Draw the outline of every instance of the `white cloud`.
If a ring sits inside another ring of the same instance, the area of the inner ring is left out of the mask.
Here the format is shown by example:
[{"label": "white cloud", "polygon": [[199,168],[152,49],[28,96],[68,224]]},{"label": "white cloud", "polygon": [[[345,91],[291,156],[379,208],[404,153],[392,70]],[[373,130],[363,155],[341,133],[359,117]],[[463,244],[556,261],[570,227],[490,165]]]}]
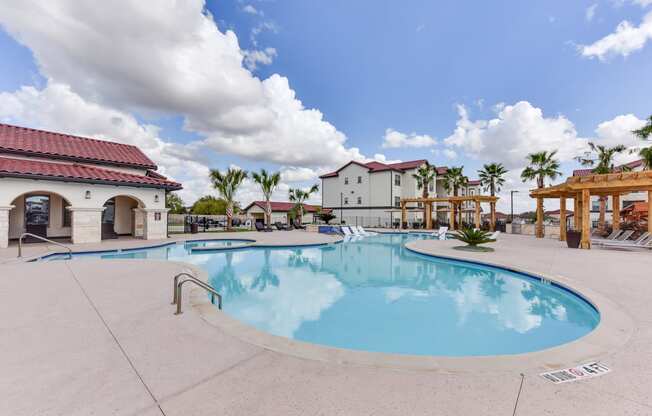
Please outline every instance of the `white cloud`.
[{"label": "white cloud", "polygon": [[585,12],[585,17],[588,22],[592,21],[595,16],[596,10],[598,6],[598,4],[596,3],[594,3],[587,8]]},{"label": "white cloud", "polygon": [[364,160],[364,162],[376,161],[387,164],[391,164],[398,163],[402,162],[402,160],[390,160],[383,154],[377,153],[375,154],[374,154],[373,158]]},{"label": "white cloud", "polygon": [[[357,149],[345,147],[346,137],[324,118],[320,110],[304,108],[286,78],[276,74],[262,81],[255,77],[242,64],[247,54],[240,49],[236,35],[232,31],[220,32],[212,17],[204,11],[204,2],[200,0],[164,1],[155,8],[137,0],[81,5],[74,0],[58,2],[24,2],[0,5],[0,23],[17,39],[31,49],[44,76],[70,88],[86,100],[121,109],[139,112],[146,115],[171,114],[184,116],[185,128],[207,137],[206,144],[215,150],[254,159],[296,166],[316,166],[331,165],[363,157]],[[272,28],[271,24],[265,23],[261,27]]]},{"label": "white cloud", "polygon": [[579,50],[582,56],[590,58],[597,58],[601,60],[605,60],[609,57],[615,55],[621,55],[625,58],[630,54],[643,48],[649,39],[652,39],[652,12],[649,12],[643,19],[639,26],[635,26],[628,21],[621,21],[614,32],[591,44],[579,46]]},{"label": "white cloud", "polygon": [[418,135],[415,133],[406,134],[390,128],[386,129],[382,145],[383,148],[417,148],[430,147],[436,145],[437,141],[432,137],[428,135]]},{"label": "white cloud", "polygon": [[270,65],[273,61],[273,59],[277,56],[277,52],[275,48],[269,47],[262,50],[247,50],[243,51],[244,55],[244,63],[247,68],[252,71],[256,69],[258,64],[266,65]]},{"label": "white cloud", "polygon": [[[610,120],[600,123],[595,131],[596,135],[595,143],[611,147],[612,146],[623,145],[627,147],[628,151],[618,154],[615,158],[615,163],[620,164],[625,163],[639,159],[637,150],[645,143],[633,134],[632,130],[640,128],[646,124],[645,120],[639,119],[631,113],[624,115],[620,115]],[[636,152],[630,153],[630,150]]]},{"label": "white cloud", "polygon": [[24,87],[14,92],[0,92],[0,120],[5,122],[109,140],[113,140],[137,146],[159,166],[159,172],[183,183],[185,188],[179,194],[188,204],[211,189],[208,174],[209,170],[197,144],[181,145],[163,139],[159,136],[160,128],[150,124],[141,124],[130,114],[87,101],[70,90],[68,86],[50,82],[46,87],[40,90],[33,87]]},{"label": "white cloud", "polygon": [[527,154],[538,151],[558,149],[558,158],[563,161],[569,161],[586,147],[587,140],[579,138],[573,123],[561,115],[551,118],[544,117],[542,109],[532,106],[528,101],[522,101],[512,105],[504,106],[499,112],[496,118],[489,120],[481,120],[471,121],[467,110],[463,105],[458,106],[459,119],[455,131],[443,141],[447,146],[462,149],[468,155],[477,159],[504,163],[508,169],[518,168],[524,165],[524,159]]},{"label": "white cloud", "polygon": [[320,173],[314,170],[309,168],[299,167],[285,167],[280,170],[282,180],[289,182],[300,182],[313,181],[317,180]]},{"label": "white cloud", "polygon": [[450,149],[444,149],[443,152],[444,156],[450,160],[452,160],[456,159],[458,155],[457,154],[454,150]]}]

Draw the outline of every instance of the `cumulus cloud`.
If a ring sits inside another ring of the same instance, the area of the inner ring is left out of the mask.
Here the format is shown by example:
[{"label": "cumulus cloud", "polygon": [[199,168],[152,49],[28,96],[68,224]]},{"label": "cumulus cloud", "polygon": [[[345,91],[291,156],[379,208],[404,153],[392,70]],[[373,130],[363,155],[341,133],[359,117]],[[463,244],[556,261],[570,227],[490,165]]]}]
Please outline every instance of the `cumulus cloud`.
[{"label": "cumulus cloud", "polygon": [[607,146],[625,145],[629,151],[621,153],[615,157],[615,164],[625,163],[639,159],[637,150],[644,144],[641,140],[632,133],[632,130],[638,129],[646,124],[645,120],[641,120],[631,113],[624,115],[620,115],[610,120],[600,123],[595,131],[596,135],[595,143]]},{"label": "cumulus cloud", "polygon": [[282,180],[288,182],[298,182],[315,181],[321,173],[309,168],[299,167],[285,167],[280,170]]},{"label": "cumulus cloud", "polygon": [[385,132],[382,145],[383,148],[417,148],[430,147],[436,145],[437,141],[432,137],[428,135],[418,135],[414,133],[407,134],[388,128]]},{"label": "cumulus cloud", "polygon": [[652,11],[643,17],[643,19],[640,25],[636,26],[626,20],[619,23],[614,32],[604,37],[589,45],[583,45],[579,46],[579,50],[582,56],[590,58],[597,58],[600,60],[605,60],[611,56],[618,55],[626,57],[632,53],[643,48],[648,40],[652,39]]},{"label": "cumulus cloud", "polygon": [[[87,100],[111,107],[147,115],[171,114],[184,116],[186,129],[207,137],[205,144],[215,150],[254,159],[295,166],[329,165],[363,157],[357,149],[345,147],[346,137],[324,118],[320,110],[304,108],[286,78],[276,74],[265,80],[258,79],[244,66],[248,58],[249,64],[268,62],[276,51],[268,50],[248,53],[240,49],[236,34],[229,30],[221,32],[201,0],[176,1],[166,0],[154,7],[144,2],[122,0],[110,3],[82,4],[73,0],[54,2],[27,1],[10,4],[0,3],[0,23],[17,40],[31,49],[42,74],[48,79],[69,86],[72,91]],[[264,22],[256,27],[256,33],[276,29],[272,23]]]},{"label": "cumulus cloud", "polygon": [[463,105],[458,105],[458,116],[457,127],[451,135],[444,139],[444,143],[450,148],[459,148],[472,157],[483,160],[489,160],[504,163],[506,167],[511,169],[523,166],[525,156],[529,153],[545,150],[558,150],[558,158],[563,161],[569,161],[586,148],[587,140],[579,137],[573,123],[561,115],[554,117],[545,117],[542,110],[524,100],[513,105],[507,105],[501,108],[496,118],[489,120],[471,120],[467,110]]}]

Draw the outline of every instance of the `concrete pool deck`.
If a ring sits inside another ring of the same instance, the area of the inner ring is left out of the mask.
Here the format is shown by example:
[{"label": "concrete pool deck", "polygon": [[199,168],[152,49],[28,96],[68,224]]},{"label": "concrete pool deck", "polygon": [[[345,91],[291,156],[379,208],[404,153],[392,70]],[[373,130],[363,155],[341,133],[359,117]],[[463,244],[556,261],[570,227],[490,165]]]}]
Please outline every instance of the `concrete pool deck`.
[{"label": "concrete pool deck", "polygon": [[[557,385],[540,378],[538,368],[524,358],[522,367],[476,371],[396,369],[381,365],[366,365],[302,358],[246,342],[201,317],[202,304],[192,307],[193,292],[184,294],[184,314],[175,317],[170,300],[173,274],[188,269],[188,265],[164,261],[104,260],[22,263],[10,261],[0,266],[0,369],[0,414],[21,415],[77,414],[154,415],[386,415],[532,415],[537,414],[652,415],[652,316],[649,305],[652,300],[652,253],[605,250],[570,250],[557,241],[501,234],[494,253],[472,253],[453,250],[456,241],[419,241],[410,243],[410,248],[433,254],[503,264],[547,275],[603,298],[628,317],[632,329],[619,346],[585,360],[598,359],[610,367],[613,372],[597,378]],[[191,238],[252,238],[269,245],[308,244],[333,241],[337,238],[303,232],[239,233],[174,237],[181,240]],[[98,246],[74,247],[83,250],[148,246],[158,242],[116,240]],[[551,350],[544,351],[549,368],[563,368],[577,363]],[[10,259],[16,255],[15,247],[0,251],[0,258]],[[47,251],[45,247],[28,246],[29,256]]]}]

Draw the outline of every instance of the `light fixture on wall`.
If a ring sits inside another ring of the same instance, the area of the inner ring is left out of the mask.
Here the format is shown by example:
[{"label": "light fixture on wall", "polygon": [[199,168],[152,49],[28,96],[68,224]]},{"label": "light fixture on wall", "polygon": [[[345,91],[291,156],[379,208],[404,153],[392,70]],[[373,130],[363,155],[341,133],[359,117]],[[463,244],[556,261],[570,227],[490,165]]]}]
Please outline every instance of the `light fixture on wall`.
[{"label": "light fixture on wall", "polygon": [[85,199],[91,199],[91,191],[89,190],[88,189],[85,193]]},{"label": "light fixture on wall", "polygon": [[154,202],[157,203],[159,202],[159,196],[158,194],[154,196]]}]

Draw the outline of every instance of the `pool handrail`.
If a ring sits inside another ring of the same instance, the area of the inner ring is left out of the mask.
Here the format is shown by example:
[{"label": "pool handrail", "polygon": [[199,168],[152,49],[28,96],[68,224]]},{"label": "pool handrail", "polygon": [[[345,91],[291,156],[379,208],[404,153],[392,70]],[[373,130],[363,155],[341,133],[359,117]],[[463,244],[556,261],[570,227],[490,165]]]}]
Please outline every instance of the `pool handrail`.
[{"label": "pool handrail", "polygon": [[[174,276],[174,291],[172,304],[176,304],[176,310],[175,315],[178,315],[182,313],[181,309],[182,297],[182,285],[187,282],[191,282],[202,288],[211,294],[211,303],[215,305],[215,296],[218,300],[218,309],[222,310],[222,296],[210,285],[204,282],[191,274],[186,272],[182,272]],[[182,277],[186,278],[181,281],[178,280]]]},{"label": "pool handrail", "polygon": [[72,259],[72,249],[65,245],[46,238],[32,233],[25,232],[19,237],[18,244],[18,258],[22,258],[22,252],[23,238],[27,236],[42,240],[42,241],[59,246],[64,248],[68,251],[69,259]]}]

